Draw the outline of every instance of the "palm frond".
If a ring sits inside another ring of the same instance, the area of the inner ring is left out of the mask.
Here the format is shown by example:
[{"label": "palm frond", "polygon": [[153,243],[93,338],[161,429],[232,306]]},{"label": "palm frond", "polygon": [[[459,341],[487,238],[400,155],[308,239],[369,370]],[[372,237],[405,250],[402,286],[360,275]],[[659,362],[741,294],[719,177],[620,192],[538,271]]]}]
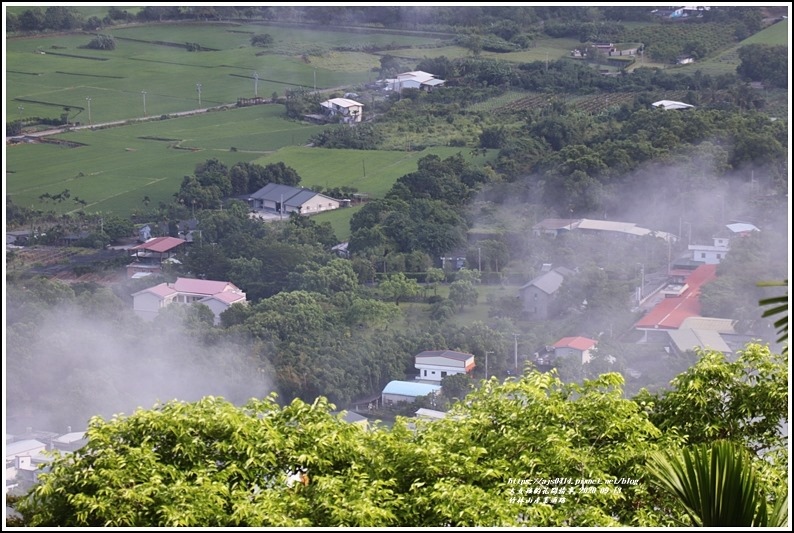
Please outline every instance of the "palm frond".
[{"label": "palm frond", "polygon": [[[774,322],[779,337],[776,342],[785,343],[788,339],[788,311],[789,307],[788,298],[788,294],[777,296],[759,300],[759,306],[763,307],[774,306],[765,310],[761,316],[765,318],[771,317],[783,314],[783,316]],[[788,279],[781,281],[768,281],[756,283],[760,287],[788,287]],[[787,352],[787,347],[784,347],[784,352]]]},{"label": "palm frond", "polygon": [[709,446],[704,444],[674,453],[657,452],[652,455],[647,467],[655,484],[678,498],[695,526],[706,527],[765,527],[778,524],[780,520],[787,521],[787,506],[781,511],[779,501],[770,514],[767,510],[767,503],[745,450],[728,441],[718,441]]}]

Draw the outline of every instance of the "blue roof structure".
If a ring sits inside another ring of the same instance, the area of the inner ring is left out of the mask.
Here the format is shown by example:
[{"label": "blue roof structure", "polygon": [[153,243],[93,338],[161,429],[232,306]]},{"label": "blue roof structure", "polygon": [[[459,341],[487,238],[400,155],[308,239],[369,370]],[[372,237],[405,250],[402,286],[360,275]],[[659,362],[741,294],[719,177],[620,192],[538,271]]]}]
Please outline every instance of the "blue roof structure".
[{"label": "blue roof structure", "polygon": [[437,392],[441,390],[441,386],[416,382],[400,381],[395,380],[388,383],[386,387],[383,390],[383,394],[392,394],[413,397],[422,396]]}]

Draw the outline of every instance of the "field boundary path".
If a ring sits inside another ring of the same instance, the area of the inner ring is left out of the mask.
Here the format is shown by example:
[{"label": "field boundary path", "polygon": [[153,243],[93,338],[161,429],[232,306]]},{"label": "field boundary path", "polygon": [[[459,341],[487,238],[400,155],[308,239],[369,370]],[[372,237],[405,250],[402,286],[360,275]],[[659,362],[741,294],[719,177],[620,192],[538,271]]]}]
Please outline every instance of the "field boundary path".
[{"label": "field boundary path", "polygon": [[[150,121],[156,121],[161,119],[161,115],[152,115],[154,116],[141,117],[108,122],[92,124],[68,125],[52,129],[6,137],[6,144],[29,141],[73,131],[102,129],[106,128],[137,124]],[[216,106],[185,111],[169,113],[166,115],[170,118],[175,118],[200,114],[215,110],[224,110],[237,107],[237,103],[229,103]],[[316,93],[327,93],[338,91],[346,90],[348,86],[346,86],[318,89]]]}]

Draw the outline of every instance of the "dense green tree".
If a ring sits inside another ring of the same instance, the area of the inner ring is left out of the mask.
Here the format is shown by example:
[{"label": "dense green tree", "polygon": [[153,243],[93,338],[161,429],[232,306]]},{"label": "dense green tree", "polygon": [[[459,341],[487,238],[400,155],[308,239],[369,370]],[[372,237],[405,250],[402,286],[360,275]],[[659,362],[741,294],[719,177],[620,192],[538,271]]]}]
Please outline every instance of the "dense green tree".
[{"label": "dense green tree", "polygon": [[441,381],[442,393],[450,402],[463,400],[468,393],[473,389],[473,385],[471,377],[465,373],[460,374],[454,374],[445,376]]},{"label": "dense green tree", "polygon": [[18,18],[19,26],[20,31],[35,32],[43,30],[45,27],[45,20],[44,13],[39,8],[36,7],[26,10],[21,13]]},{"label": "dense green tree", "polygon": [[415,279],[407,278],[402,272],[391,275],[379,284],[379,288],[386,298],[394,301],[396,305],[399,305],[400,301],[417,295],[420,291],[418,284]]},{"label": "dense green tree", "polygon": [[102,223],[104,231],[112,242],[114,242],[120,239],[129,237],[134,234],[134,227],[131,221],[117,216],[111,216],[107,217],[103,217]]},{"label": "dense green tree", "polygon": [[344,311],[344,316],[347,323],[352,326],[358,325],[367,324],[377,327],[382,327],[392,323],[399,318],[399,311],[389,303],[363,298],[353,298],[350,304]]},{"label": "dense green tree", "polygon": [[302,291],[294,291],[280,293],[262,300],[253,307],[252,312],[244,325],[256,336],[262,339],[272,339],[284,340],[295,338],[299,335],[308,335],[322,328],[328,321],[328,317],[325,312],[319,294]]},{"label": "dense green tree", "polygon": [[778,451],[785,446],[786,439],[778,430],[781,423],[788,420],[788,379],[787,360],[780,355],[772,353],[768,347],[752,344],[741,351],[735,361],[730,361],[720,352],[703,352],[696,364],[673,380],[671,390],[653,395],[645,393],[638,397],[640,401],[653,402],[649,417],[662,431],[677,428],[687,444],[700,444],[720,440],[730,440],[760,455]]},{"label": "dense green tree", "polygon": [[737,74],[744,79],[769,83],[773,87],[788,88],[787,64],[788,52],[787,46],[773,46],[757,43],[740,47],[738,51],[740,64],[737,68]]},{"label": "dense green tree", "polygon": [[352,296],[358,284],[357,276],[349,261],[342,259],[333,259],[324,266],[313,262],[308,262],[297,266],[295,271],[288,274],[289,282],[288,287],[292,290],[300,290],[319,293],[328,296],[338,293],[345,293]]},{"label": "dense green tree", "polygon": [[459,280],[450,284],[449,291],[449,299],[459,306],[459,310],[463,310],[466,305],[476,305],[479,294],[477,290],[470,281],[463,280]]}]

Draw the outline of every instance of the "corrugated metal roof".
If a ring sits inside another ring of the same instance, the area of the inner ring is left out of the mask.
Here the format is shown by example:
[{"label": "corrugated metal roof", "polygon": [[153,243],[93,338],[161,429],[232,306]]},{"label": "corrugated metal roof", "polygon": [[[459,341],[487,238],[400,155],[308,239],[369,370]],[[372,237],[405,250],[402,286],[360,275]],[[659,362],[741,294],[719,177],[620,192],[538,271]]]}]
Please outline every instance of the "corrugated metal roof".
[{"label": "corrugated metal roof", "polygon": [[363,107],[363,104],[350,99],[344,98],[333,98],[320,103],[321,106],[326,107],[330,107],[330,104],[345,108],[349,107],[358,106]]},{"label": "corrugated metal roof", "polygon": [[416,411],[415,415],[418,417],[422,417],[436,419],[442,419],[446,417],[448,413],[444,412],[425,408],[421,408]]},{"label": "corrugated metal roof", "polygon": [[697,349],[695,348],[716,350],[725,353],[732,353],[732,351],[722,338],[718,332],[714,331],[686,329],[668,330],[668,334],[678,350],[681,352]]},{"label": "corrugated metal roof", "polygon": [[748,223],[733,223],[726,226],[731,232],[736,233],[741,233],[755,231],[761,231],[755,225]]},{"label": "corrugated metal roof", "polygon": [[162,253],[169,251],[186,242],[185,240],[172,237],[155,237],[139,245],[130,248],[130,250],[145,250]]},{"label": "corrugated metal roof", "polygon": [[530,286],[535,286],[547,294],[552,294],[558,290],[564,280],[564,276],[555,270],[553,270],[535,278],[520,289],[524,289]]},{"label": "corrugated metal roof", "polygon": [[286,206],[299,207],[313,198],[319,195],[319,193],[306,189],[301,189],[298,193],[283,202]]},{"label": "corrugated metal roof", "polygon": [[395,380],[390,382],[383,390],[382,394],[393,394],[414,397],[427,395],[441,390],[441,387],[437,385],[432,385],[423,383],[402,381]]},{"label": "corrugated metal roof", "polygon": [[545,219],[533,226],[533,230],[549,230],[572,229],[579,225],[580,219],[566,219],[548,218],[550,219]]},{"label": "corrugated metal roof", "polygon": [[177,291],[183,293],[187,293],[208,295],[212,295],[229,290],[235,290],[239,291],[239,289],[231,283],[227,281],[204,280],[189,278],[178,278],[171,286]]},{"label": "corrugated metal roof", "polygon": [[689,289],[680,297],[666,298],[659,303],[647,314],[636,323],[634,327],[638,329],[678,329],[686,318],[700,316],[701,305],[699,300],[700,292],[700,287],[716,278],[716,264],[706,264],[700,266],[692,272],[686,280]]},{"label": "corrugated metal roof", "polygon": [[311,190],[303,188],[298,188],[280,184],[270,183],[248,196],[251,199],[265,200],[278,203],[282,203],[286,206],[299,207],[316,196],[320,196],[325,199],[336,201],[334,199]]},{"label": "corrugated metal roof", "polygon": [[734,326],[735,321],[731,319],[707,317],[688,317],[682,323],[680,329],[694,329],[704,331],[715,331],[720,333],[735,334]]},{"label": "corrugated metal roof", "polygon": [[14,442],[7,444],[5,454],[6,457],[16,457],[14,456],[29,454],[30,452],[39,448],[46,447],[45,443],[32,439],[25,440]]},{"label": "corrugated metal roof", "polygon": [[207,297],[203,298],[200,302],[211,299],[215,299],[227,304],[231,304],[242,301],[246,301],[246,295],[235,291],[226,291],[224,292],[219,292]]},{"label": "corrugated metal roof", "polygon": [[584,337],[565,337],[556,342],[553,346],[555,348],[572,348],[580,351],[584,351],[590,349],[597,344],[597,341]]},{"label": "corrugated metal roof", "polygon": [[661,107],[666,110],[685,109],[689,108],[693,108],[694,106],[686,103],[668,100],[661,100],[651,104],[652,106],[657,107]]},{"label": "corrugated metal roof", "polygon": [[249,198],[267,200],[277,202],[285,201],[299,192],[302,189],[286,185],[274,183],[269,183],[250,195]]},{"label": "corrugated metal roof", "polygon": [[176,293],[177,291],[175,290],[166,283],[161,283],[161,284],[142,290],[132,294],[133,297],[144,293],[150,293],[160,297],[160,298],[164,298],[171,295]]},{"label": "corrugated metal roof", "polygon": [[66,444],[75,442],[81,440],[85,439],[85,431],[81,432],[73,432],[65,434],[53,439],[53,442],[62,443]]},{"label": "corrugated metal roof", "polygon": [[397,75],[398,80],[402,81],[406,81],[411,80],[421,83],[426,82],[436,77],[434,75],[423,71],[413,71],[409,72],[403,73]]},{"label": "corrugated metal roof", "polygon": [[416,359],[427,357],[440,357],[464,362],[474,357],[473,354],[464,353],[450,350],[428,350],[420,353],[416,355]]}]

